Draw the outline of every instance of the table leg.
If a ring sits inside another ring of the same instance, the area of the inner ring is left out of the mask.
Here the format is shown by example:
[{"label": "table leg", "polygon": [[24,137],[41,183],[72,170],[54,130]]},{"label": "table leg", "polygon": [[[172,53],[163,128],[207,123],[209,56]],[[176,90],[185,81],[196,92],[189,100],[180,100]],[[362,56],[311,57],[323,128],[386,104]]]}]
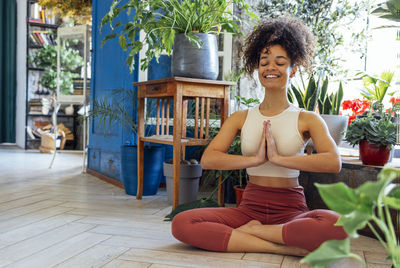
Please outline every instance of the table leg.
[{"label": "table leg", "polygon": [[181,148],[180,143],[179,145],[175,145],[173,149],[173,208],[176,208],[179,204],[179,197],[180,177],[180,172],[181,152]]},{"label": "table leg", "polygon": [[138,105],[138,117],[137,146],[137,190],[136,199],[142,199],[143,189],[143,179],[144,159],[144,142],[139,138],[144,137],[144,104],[145,101],[144,98],[139,98]]},{"label": "table leg", "polygon": [[138,171],[137,178],[137,190],[136,199],[142,199],[143,189],[143,179],[144,159],[144,142],[139,140],[138,142],[137,149],[137,173]]},{"label": "table leg", "polygon": [[174,116],[173,139],[173,208],[176,208],[179,204],[180,177],[180,172],[181,152],[182,124],[186,124],[186,122],[182,122],[182,85],[178,83],[174,97]]}]

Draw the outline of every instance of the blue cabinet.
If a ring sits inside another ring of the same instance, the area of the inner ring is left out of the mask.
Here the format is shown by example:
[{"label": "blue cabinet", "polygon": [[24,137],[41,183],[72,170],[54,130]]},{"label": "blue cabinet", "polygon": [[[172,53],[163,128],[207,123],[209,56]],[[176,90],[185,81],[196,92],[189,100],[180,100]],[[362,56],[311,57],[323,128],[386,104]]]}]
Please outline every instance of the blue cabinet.
[{"label": "blue cabinet", "polygon": [[[103,16],[107,13],[113,0],[93,0],[92,39],[92,54],[91,100],[104,97],[109,96],[113,89],[122,88],[133,89],[132,83],[138,81],[138,57],[137,55],[135,70],[131,74],[125,61],[128,53],[120,48],[117,39],[107,41],[102,47],[101,42],[110,32],[108,25],[102,28],[100,33],[99,25]],[[91,120],[89,128],[88,163],[88,167],[102,174],[120,181],[120,166],[121,160],[120,155],[121,145],[132,140],[134,138],[128,130],[124,129],[121,125],[117,124],[104,132],[99,126],[97,120]],[[158,63],[153,59],[148,69],[148,79],[157,79],[171,76],[170,71],[170,56],[162,55]],[[123,23],[130,20],[126,15],[121,21]],[[132,117],[136,119],[136,111],[132,110]]]}]

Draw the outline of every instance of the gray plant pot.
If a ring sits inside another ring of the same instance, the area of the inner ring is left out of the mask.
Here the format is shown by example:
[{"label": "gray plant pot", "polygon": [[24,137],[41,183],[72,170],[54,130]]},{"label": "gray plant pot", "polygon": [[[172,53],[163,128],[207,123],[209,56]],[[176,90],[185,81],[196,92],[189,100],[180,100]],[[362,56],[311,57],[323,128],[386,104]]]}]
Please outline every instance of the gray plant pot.
[{"label": "gray plant pot", "polygon": [[[344,137],[345,130],[347,129],[348,121],[348,116],[336,115],[330,115],[322,114],[320,115],[325,122],[328,128],[330,134],[337,146],[339,146]],[[315,147],[311,138],[306,145],[306,149],[307,153],[311,153],[315,151]]]},{"label": "gray plant pot", "polygon": [[[179,199],[179,204],[187,203],[193,201],[197,199],[199,184],[199,180],[202,175],[202,168],[200,164],[189,164],[191,165],[184,164],[180,164],[180,176]],[[166,180],[167,198],[169,204],[172,204],[173,198],[173,165],[168,163],[164,162],[163,167],[164,176],[166,176]]]},{"label": "gray plant pot", "polygon": [[192,33],[195,35],[201,40],[203,44],[201,49],[191,43],[184,34],[176,34],[174,41],[171,70],[173,76],[189,77],[193,78],[208,79],[214,80],[217,79],[219,71],[219,65],[218,54],[217,39],[215,35],[202,33]]},{"label": "gray plant pot", "polygon": [[344,136],[344,132],[347,128],[348,122],[348,116],[336,115],[331,115],[321,114],[321,116],[324,120],[328,127],[330,134],[337,145],[340,145],[340,142],[343,140]]}]

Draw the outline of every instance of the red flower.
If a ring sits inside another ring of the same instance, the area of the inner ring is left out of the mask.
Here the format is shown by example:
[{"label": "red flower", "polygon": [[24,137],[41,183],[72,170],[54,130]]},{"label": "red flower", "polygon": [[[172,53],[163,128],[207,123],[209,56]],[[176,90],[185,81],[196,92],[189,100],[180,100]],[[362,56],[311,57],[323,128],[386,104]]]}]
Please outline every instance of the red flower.
[{"label": "red flower", "polygon": [[400,105],[400,98],[391,97],[390,99],[390,103],[393,105],[397,104]]},{"label": "red flower", "polygon": [[343,101],[342,106],[343,110],[351,109],[352,110],[352,114],[349,117],[349,125],[353,119],[356,118],[357,115],[363,114],[366,110],[370,108],[371,102],[372,101],[365,100],[356,99],[352,100],[347,100]]}]

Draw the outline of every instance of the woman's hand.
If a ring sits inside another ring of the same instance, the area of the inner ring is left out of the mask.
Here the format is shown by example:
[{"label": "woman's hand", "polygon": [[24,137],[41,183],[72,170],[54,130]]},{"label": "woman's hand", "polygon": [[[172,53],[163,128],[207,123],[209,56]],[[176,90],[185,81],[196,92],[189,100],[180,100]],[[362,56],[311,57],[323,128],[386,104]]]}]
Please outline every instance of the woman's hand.
[{"label": "woman's hand", "polygon": [[255,157],[256,157],[258,165],[260,165],[268,161],[266,145],[266,127],[264,123],[264,127],[263,129],[261,141],[259,147],[259,149]]},{"label": "woman's hand", "polygon": [[264,128],[264,134],[263,132],[264,141],[267,145],[267,159],[272,163],[276,164],[276,162],[278,162],[279,155],[277,150],[275,141],[271,131],[271,124],[269,120],[263,122]]}]

